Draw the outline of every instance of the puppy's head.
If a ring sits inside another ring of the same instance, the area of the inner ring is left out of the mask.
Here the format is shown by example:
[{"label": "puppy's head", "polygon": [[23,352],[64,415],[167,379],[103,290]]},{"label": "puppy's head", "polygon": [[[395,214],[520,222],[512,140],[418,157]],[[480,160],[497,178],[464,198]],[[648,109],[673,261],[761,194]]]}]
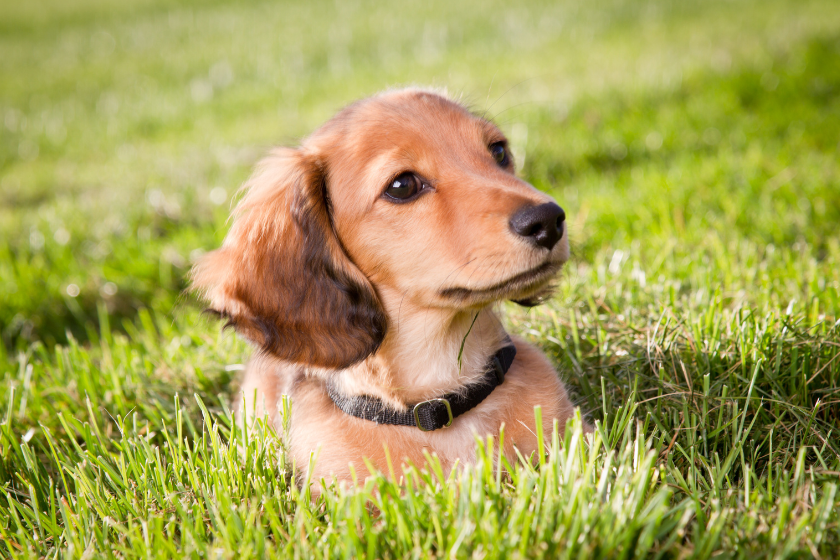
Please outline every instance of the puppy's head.
[{"label": "puppy's head", "polygon": [[273,151],[245,186],[246,194],[235,211],[233,225],[222,248],[205,256],[193,270],[193,285],[237,330],[267,351],[285,360],[338,369],[361,360],[376,350],[386,333],[389,302],[410,300],[413,308],[475,309],[506,298],[530,305],[544,295],[569,253],[563,210],[550,198],[516,177],[506,139],[495,125],[439,94],[417,90],[388,92],[349,106],[303,142],[300,148]]}]

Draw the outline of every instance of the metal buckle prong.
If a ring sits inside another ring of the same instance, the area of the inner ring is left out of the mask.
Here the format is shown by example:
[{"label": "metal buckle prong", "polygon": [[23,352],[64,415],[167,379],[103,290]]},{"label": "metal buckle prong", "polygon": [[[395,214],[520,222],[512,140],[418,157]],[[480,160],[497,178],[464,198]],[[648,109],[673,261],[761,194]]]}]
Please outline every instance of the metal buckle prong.
[{"label": "metal buckle prong", "polygon": [[420,407],[423,405],[437,403],[444,403],[448,416],[448,422],[442,427],[449,427],[453,421],[453,416],[450,403],[447,399],[441,398],[436,398],[425,401],[423,401],[415,405],[413,409],[415,419],[417,427],[422,431],[431,431],[433,430],[424,428],[420,421],[419,414]]}]

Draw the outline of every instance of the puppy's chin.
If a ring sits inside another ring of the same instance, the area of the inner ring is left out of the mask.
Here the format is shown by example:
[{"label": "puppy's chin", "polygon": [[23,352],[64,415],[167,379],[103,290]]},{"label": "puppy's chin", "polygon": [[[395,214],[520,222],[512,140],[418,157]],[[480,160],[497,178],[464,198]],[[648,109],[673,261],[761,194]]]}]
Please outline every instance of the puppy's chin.
[{"label": "puppy's chin", "polygon": [[513,296],[509,300],[518,305],[529,308],[537,306],[542,304],[552,297],[556,287],[556,281],[553,279],[535,290],[530,290],[529,293]]},{"label": "puppy's chin", "polygon": [[451,304],[455,303],[458,308],[464,309],[482,307],[500,301],[510,300],[526,306],[533,306],[543,302],[552,293],[556,277],[563,265],[564,261],[547,261],[537,267],[518,274],[494,285],[478,288],[451,287],[439,291],[438,295]]},{"label": "puppy's chin", "polygon": [[547,298],[543,297],[534,297],[526,299],[521,299],[517,300],[515,299],[509,300],[512,302],[523,307],[530,308],[540,305],[545,302]]}]

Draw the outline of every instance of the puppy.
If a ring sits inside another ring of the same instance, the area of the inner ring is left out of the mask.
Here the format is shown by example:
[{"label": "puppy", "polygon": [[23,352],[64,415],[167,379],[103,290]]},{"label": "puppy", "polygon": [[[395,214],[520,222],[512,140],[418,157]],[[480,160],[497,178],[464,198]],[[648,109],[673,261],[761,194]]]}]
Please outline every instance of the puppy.
[{"label": "puppy", "polygon": [[192,285],[218,314],[259,349],[247,367],[241,389],[245,400],[239,417],[265,416],[277,423],[280,396],[289,395],[293,403],[287,439],[290,453],[299,468],[308,464],[310,453],[320,448],[313,476],[351,480],[350,462],[360,467],[366,459],[386,473],[387,457],[423,465],[425,452],[436,453],[447,472],[456,464],[474,462],[474,436],[496,436],[505,424],[504,454],[511,460],[538,450],[534,406],[542,406],[543,434],[549,434],[556,418],[561,430],[574,411],[566,390],[546,357],[519,337],[507,335],[492,306],[503,299],[533,306],[550,292],[552,281],[570,255],[563,211],[552,199],[516,177],[507,139],[494,124],[439,93],[415,89],[386,92],[348,106],[295,148],[278,148],[262,161],[245,186],[223,247],[204,256],[191,272]]}]

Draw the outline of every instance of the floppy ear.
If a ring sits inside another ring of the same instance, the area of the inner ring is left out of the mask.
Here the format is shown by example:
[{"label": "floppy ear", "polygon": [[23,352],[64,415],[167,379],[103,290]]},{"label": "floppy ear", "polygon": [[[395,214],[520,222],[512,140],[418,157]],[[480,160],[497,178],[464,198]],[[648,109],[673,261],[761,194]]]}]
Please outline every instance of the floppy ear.
[{"label": "floppy ear", "polygon": [[295,149],[276,149],[261,164],[243,188],[247,191],[234,212],[234,221],[222,247],[204,256],[191,271],[192,289],[199,292],[210,304],[210,310],[229,320],[228,324],[265,351],[284,360],[329,368],[344,368],[362,360],[377,350],[385,334],[387,321],[372,285],[347,256],[332,228],[324,174],[312,156]]}]

